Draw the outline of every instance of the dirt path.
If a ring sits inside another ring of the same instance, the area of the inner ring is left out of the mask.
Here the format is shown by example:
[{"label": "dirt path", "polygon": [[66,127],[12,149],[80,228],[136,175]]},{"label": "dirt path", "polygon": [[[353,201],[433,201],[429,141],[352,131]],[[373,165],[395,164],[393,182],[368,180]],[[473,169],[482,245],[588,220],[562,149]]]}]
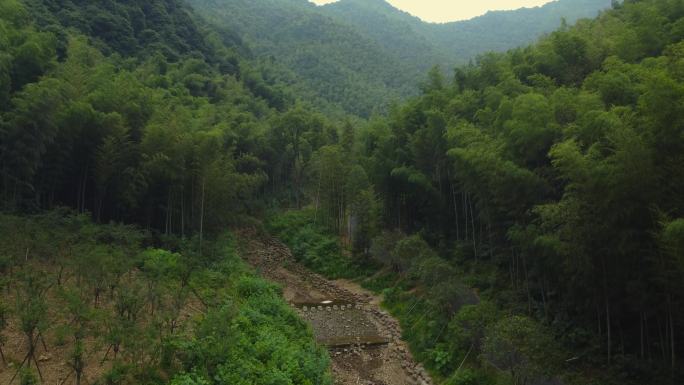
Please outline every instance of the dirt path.
[{"label": "dirt path", "polygon": [[312,326],[318,342],[328,347],[332,361],[332,370],[336,385],[431,385],[432,381],[423,367],[414,360],[407,346],[401,339],[401,331],[398,321],[380,308],[381,298],[362,288],[358,284],[344,280],[330,281],[312,272],[295,262],[288,247],[272,237],[257,236],[252,232],[243,232],[241,236],[243,257],[263,276],[282,285],[284,297]]}]

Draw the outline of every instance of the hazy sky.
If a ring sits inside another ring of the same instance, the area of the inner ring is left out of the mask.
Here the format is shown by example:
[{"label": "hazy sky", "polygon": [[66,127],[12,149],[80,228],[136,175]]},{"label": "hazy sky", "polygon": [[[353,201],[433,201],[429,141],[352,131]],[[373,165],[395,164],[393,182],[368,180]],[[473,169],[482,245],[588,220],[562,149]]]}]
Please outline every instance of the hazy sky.
[{"label": "hazy sky", "polygon": [[[542,5],[549,2],[551,0],[388,0],[388,2],[401,9],[426,21],[435,22],[443,22],[461,20],[467,19],[484,14],[489,10],[506,10],[517,9],[523,7],[532,7]],[[319,5],[334,2],[337,0],[309,0]]]}]

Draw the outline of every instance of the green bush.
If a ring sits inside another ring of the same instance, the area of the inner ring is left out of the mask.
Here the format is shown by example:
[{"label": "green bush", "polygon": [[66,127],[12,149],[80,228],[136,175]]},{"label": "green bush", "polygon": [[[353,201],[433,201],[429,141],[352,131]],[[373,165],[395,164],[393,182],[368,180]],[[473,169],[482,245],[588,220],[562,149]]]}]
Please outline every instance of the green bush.
[{"label": "green bush", "polygon": [[170,385],[209,385],[210,383],[206,379],[197,376],[193,374],[183,374],[175,377],[170,383]]},{"label": "green bush", "polygon": [[462,369],[453,374],[443,385],[490,385],[494,384],[494,381],[480,371],[476,371],[471,369]]},{"label": "green bush", "polygon": [[316,214],[311,210],[302,210],[300,211],[291,211],[276,215],[271,218],[267,226],[268,231],[275,235],[289,246],[295,259],[307,267],[331,279],[344,278],[356,278],[366,275],[365,269],[358,261],[344,255],[340,242],[339,237],[326,231],[323,227],[316,224],[314,220]]},{"label": "green bush", "polygon": [[22,368],[20,372],[20,385],[36,385],[40,384],[40,382],[34,372],[30,369],[26,368]]},{"label": "green bush", "polygon": [[324,385],[332,383],[328,371],[329,359],[326,352],[315,344],[312,332],[307,326],[282,299],[280,287],[260,278],[245,269],[244,264],[235,253],[233,238],[225,238],[217,244],[216,250],[222,250],[224,260],[216,264],[211,272],[200,272],[192,282],[196,292],[208,294],[215,298],[204,317],[197,322],[193,339],[176,341],[171,348],[176,350],[172,355],[179,357],[184,374],[174,377],[172,384],[176,385],[233,384],[237,385],[258,384]]}]

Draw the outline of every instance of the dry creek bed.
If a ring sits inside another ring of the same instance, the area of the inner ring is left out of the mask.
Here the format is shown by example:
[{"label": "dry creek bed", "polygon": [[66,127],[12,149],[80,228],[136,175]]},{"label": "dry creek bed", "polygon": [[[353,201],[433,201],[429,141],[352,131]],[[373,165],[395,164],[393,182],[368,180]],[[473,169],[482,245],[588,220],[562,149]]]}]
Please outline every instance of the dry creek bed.
[{"label": "dry creek bed", "polygon": [[280,284],[285,298],[304,320],[310,323],[318,342],[328,348],[332,361],[332,372],[336,385],[433,385],[432,381],[423,366],[414,360],[405,342],[401,340],[401,330],[398,321],[380,307],[381,298],[362,288],[358,284],[344,280],[328,280],[296,263],[288,247],[273,237],[257,235],[253,232],[246,231],[241,234],[243,256],[264,277]]}]

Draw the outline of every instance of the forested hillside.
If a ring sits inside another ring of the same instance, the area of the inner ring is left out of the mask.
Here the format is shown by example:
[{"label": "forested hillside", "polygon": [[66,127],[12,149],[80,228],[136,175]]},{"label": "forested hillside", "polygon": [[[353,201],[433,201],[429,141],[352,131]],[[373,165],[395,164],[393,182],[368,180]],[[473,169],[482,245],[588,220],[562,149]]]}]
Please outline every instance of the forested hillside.
[{"label": "forested hillside", "polygon": [[[331,278],[350,278],[383,295],[385,307],[402,322],[403,337],[437,384],[462,385],[566,384],[571,385],[679,385],[684,377],[684,135],[684,2],[680,0],[629,0],[573,26],[565,25],[529,46],[485,54],[454,70],[416,74],[391,45],[420,40],[404,38],[382,44],[302,0],[191,0],[199,15],[182,0],[116,1],[0,0],[0,367],[0,383],[44,384],[51,372],[65,383],[205,385],[209,384],[330,385],[328,354],[315,345],[311,331],[283,301],[278,288],[260,279],[239,260],[231,230],[250,227],[280,236],[300,263]],[[407,86],[421,83],[420,94],[392,106],[390,98],[410,95]]]},{"label": "forested hillside", "polygon": [[339,106],[348,113],[367,117],[375,110],[384,111],[389,104],[414,93],[416,79],[422,75],[411,63],[403,62],[393,53],[385,49],[382,42],[373,40],[348,25],[337,22],[324,15],[312,4],[305,0],[273,0],[261,1],[237,0],[189,0],[194,7],[211,22],[219,27],[228,26],[240,34],[256,56],[267,58],[282,67],[283,77],[290,71],[295,82],[303,84],[307,90],[320,99],[319,107],[325,107],[324,102]]},{"label": "forested hillside", "polygon": [[[214,384],[265,383],[330,384],[327,353],[318,348],[309,329],[280,298],[280,289],[256,277],[238,257],[226,225],[242,223],[261,212],[259,198],[267,184],[277,186],[276,170],[291,157],[274,126],[285,127],[289,119],[299,123],[309,121],[322,137],[325,127],[301,106],[294,107],[286,89],[264,79],[261,72],[241,55],[240,41],[231,35],[208,30],[182,1],[80,1],[69,2],[0,0],[0,196],[2,212],[0,227],[0,383]],[[102,225],[123,222],[137,226]]]},{"label": "forested hillside", "polygon": [[374,112],[386,112],[392,103],[416,95],[427,71],[434,65],[440,65],[448,72],[457,64],[464,64],[481,53],[492,50],[503,51],[533,41],[543,34],[560,27],[562,17],[572,24],[580,17],[595,17],[599,11],[610,6],[609,0],[560,0],[538,8],[513,11],[494,12],[469,21],[441,24],[430,24],[400,11],[383,0],[342,0],[319,8],[306,0],[276,0],[258,1],[236,0],[189,0],[195,9],[219,28],[228,28],[242,37],[256,56],[272,62],[280,79],[295,86],[299,93],[313,99],[319,108],[333,112],[338,107],[351,114],[367,117]]},{"label": "forested hillside", "polygon": [[183,2],[177,1],[152,2],[148,4],[112,2],[114,1],[98,2],[83,0],[55,1],[27,0],[26,4],[38,25],[44,28],[57,25],[75,28],[80,32],[96,39],[96,43],[105,53],[118,52],[124,55],[143,54],[142,49],[162,50],[168,57],[174,57],[194,51],[209,55],[210,51],[199,30],[199,27],[188,12],[188,7]]},{"label": "forested hillside", "polygon": [[[170,233],[185,234],[234,222],[248,210],[256,192],[261,190],[267,180],[266,168],[278,169],[291,156],[277,136],[271,125],[287,124],[281,116],[291,105],[287,91],[264,80],[261,74],[244,62],[214,34],[204,34],[192,23],[182,29],[196,31],[186,39],[202,41],[181,56],[172,53],[181,33],[162,32],[173,28],[164,23],[150,23],[159,36],[172,36],[167,40],[139,43],[132,57],[116,49],[118,43],[108,43],[110,30],[103,34],[92,31],[83,36],[68,29],[78,17],[59,19],[40,4],[31,5],[35,12],[29,12],[14,2],[5,1],[3,16],[2,129],[2,198],[5,207],[35,210],[67,205],[82,211],[92,211],[98,221],[130,220]],[[301,106],[286,116],[313,120]],[[96,9],[106,18],[117,13],[103,6]],[[324,136],[325,124],[316,124],[312,129]],[[106,57],[91,41],[115,54]],[[46,20],[42,26],[33,23],[34,16]],[[148,6],[129,5],[130,9],[141,11]],[[194,47],[208,47],[206,57]],[[171,11],[181,4],[171,2],[166,10]],[[164,10],[165,2],[160,2],[157,8]],[[180,10],[187,20],[193,21],[184,11]],[[135,33],[125,36],[135,41]]]},{"label": "forested hillside", "polygon": [[[277,216],[272,225],[308,265],[334,276],[344,275],[345,269],[336,270],[341,254],[321,246],[328,242],[323,229],[339,235],[356,254],[358,266],[384,265],[384,274],[366,281],[370,288],[384,289],[388,306],[404,320],[405,334],[420,358],[451,383],[535,383],[544,379],[574,383],[677,384],[683,379],[681,358],[684,260],[681,254],[684,180],[681,56],[684,6],[680,1],[628,1],[595,19],[553,33],[533,45],[502,54],[490,53],[447,77],[434,69],[422,95],[391,111],[388,117],[373,119],[337,144],[318,149],[311,165],[309,195],[314,204],[308,214]],[[480,299],[473,299],[468,287],[474,287]]]},{"label": "forested hillside", "polygon": [[446,23],[428,23],[395,8],[384,0],[341,0],[321,7],[322,12],[361,31],[382,44],[405,61],[412,63],[426,73],[432,65],[440,64],[447,71],[457,64],[466,64],[479,54],[490,51],[505,51],[534,41],[542,35],[553,31],[559,28],[563,19],[571,25],[581,18],[592,18],[597,16],[600,11],[610,8],[611,0],[556,0],[536,8],[524,8],[512,11],[491,11],[484,15],[470,20]]},{"label": "forested hillside", "polygon": [[425,34],[440,43],[441,47],[455,54],[459,63],[465,63],[465,60],[471,59],[484,52],[489,51],[503,52],[509,49],[533,42],[539,37],[560,28],[564,21],[566,25],[572,25],[578,20],[584,18],[594,18],[602,11],[610,8],[612,1],[604,0],[556,0],[539,7],[528,8],[512,11],[492,11],[482,16],[466,21],[432,26]]}]

